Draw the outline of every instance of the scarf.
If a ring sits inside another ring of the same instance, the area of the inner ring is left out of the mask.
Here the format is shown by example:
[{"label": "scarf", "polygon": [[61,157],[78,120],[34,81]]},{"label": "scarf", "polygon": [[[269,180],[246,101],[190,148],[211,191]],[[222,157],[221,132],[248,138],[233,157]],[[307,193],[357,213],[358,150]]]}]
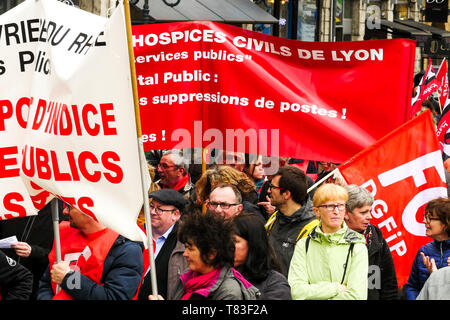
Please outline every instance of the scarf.
[{"label": "scarf", "polygon": [[174,189],[180,192],[182,188],[184,188],[189,181],[189,174],[187,174],[172,188],[170,188],[164,185],[162,185],[162,189]]},{"label": "scarf", "polygon": [[196,272],[191,271],[191,270],[181,276],[182,281],[184,286],[185,293],[180,300],[188,300],[194,292],[207,298],[210,292],[209,289],[216,283],[218,278],[220,274],[221,268],[220,269],[216,269],[208,273],[199,276]]}]

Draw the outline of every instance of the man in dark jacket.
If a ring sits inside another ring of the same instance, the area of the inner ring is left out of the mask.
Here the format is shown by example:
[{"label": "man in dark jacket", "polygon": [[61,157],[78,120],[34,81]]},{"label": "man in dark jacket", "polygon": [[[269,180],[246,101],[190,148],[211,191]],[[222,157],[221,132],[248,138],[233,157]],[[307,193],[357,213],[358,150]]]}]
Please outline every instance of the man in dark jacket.
[{"label": "man in dark jacket", "polygon": [[28,300],[32,290],[32,285],[33,277],[30,271],[23,266],[19,264],[14,260],[7,256],[0,250],[0,300]]},{"label": "man in dark jacket", "polygon": [[131,241],[104,226],[88,215],[75,208],[66,205],[63,212],[69,215],[69,222],[61,222],[60,229],[61,257],[63,261],[56,263],[55,247],[49,254],[49,267],[40,281],[38,300],[58,299],[63,300],[131,300],[136,294],[143,272],[143,263],[142,246],[136,242]]},{"label": "man in dark jacket", "polygon": [[[187,201],[180,193],[173,189],[162,189],[151,192],[148,197],[152,199],[150,208],[152,231],[152,237],[155,242],[155,261],[156,279],[158,292],[165,300],[172,300],[174,296],[174,292],[179,276],[189,270],[186,258],[183,255],[185,248],[184,244],[177,240],[178,221],[184,211]],[[138,293],[137,300],[148,300],[148,296],[152,294],[150,265],[145,265],[145,274]]]},{"label": "man in dark jacket", "polygon": [[368,251],[369,263],[368,286],[368,300],[395,300],[399,299],[396,273],[392,256],[389,248],[379,228],[369,223],[372,218],[371,213],[372,205],[374,201],[373,197],[367,189],[354,185],[344,186],[349,194],[349,198],[346,204],[345,222],[349,228],[364,235],[366,240],[366,244]]},{"label": "man in dark jacket", "polygon": [[308,235],[311,230],[305,226],[312,226],[313,221],[317,221],[312,209],[313,205],[307,193],[307,179],[305,173],[297,167],[289,166],[278,169],[279,170],[271,181],[269,188],[270,201],[272,205],[277,207],[277,209],[268,220],[266,224],[266,229],[269,235],[269,239],[274,248],[283,273],[287,277],[291,260],[297,241],[302,238]]}]

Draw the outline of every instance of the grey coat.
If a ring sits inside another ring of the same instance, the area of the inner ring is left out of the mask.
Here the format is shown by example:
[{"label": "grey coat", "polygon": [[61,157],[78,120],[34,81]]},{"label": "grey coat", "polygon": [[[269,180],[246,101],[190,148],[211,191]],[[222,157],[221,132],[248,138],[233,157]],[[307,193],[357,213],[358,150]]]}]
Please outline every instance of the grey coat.
[{"label": "grey coat", "polygon": [[417,300],[450,300],[450,266],[448,266],[437,270],[433,272],[427,280],[424,285],[422,289],[417,297]]},{"label": "grey coat", "polygon": [[175,300],[174,295],[175,297],[175,292],[177,284],[179,280],[180,275],[188,271],[189,270],[186,258],[183,255],[185,249],[185,245],[178,240],[177,243],[169,258],[168,271],[167,296],[167,300]]}]

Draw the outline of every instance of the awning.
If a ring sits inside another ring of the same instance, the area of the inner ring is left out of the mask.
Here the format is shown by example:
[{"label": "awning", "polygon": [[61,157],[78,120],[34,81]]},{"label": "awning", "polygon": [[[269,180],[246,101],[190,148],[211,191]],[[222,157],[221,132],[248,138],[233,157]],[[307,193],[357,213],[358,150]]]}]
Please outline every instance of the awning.
[{"label": "awning", "polygon": [[395,22],[404,25],[421,30],[427,32],[431,33],[433,38],[438,40],[442,40],[446,45],[450,44],[450,32],[447,31],[442,29],[438,28],[425,24],[411,20],[406,20],[394,19]]},{"label": "awning", "polygon": [[[272,24],[279,23],[277,19],[257,5],[248,0],[181,0],[177,6],[172,7],[168,6],[161,0],[147,0],[150,19],[156,22],[170,22],[203,20],[234,24]],[[132,24],[146,23],[145,16],[143,13],[145,0],[140,0],[132,6],[131,14]]]},{"label": "awning", "polygon": [[428,32],[394,21],[389,21],[381,18],[380,22],[381,30],[387,33],[391,33],[393,38],[409,38],[417,41],[417,47],[423,47],[432,39],[432,34]]}]

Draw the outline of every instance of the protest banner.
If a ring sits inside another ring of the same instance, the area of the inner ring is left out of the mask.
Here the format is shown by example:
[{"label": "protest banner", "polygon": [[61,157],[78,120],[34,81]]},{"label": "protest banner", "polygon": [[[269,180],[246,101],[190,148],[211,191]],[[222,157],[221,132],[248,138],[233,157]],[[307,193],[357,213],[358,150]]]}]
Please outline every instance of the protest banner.
[{"label": "protest banner", "polygon": [[441,109],[441,114],[444,108],[446,108],[450,102],[449,95],[449,91],[448,70],[448,66],[446,58],[444,57],[442,61],[436,76],[437,82],[439,86],[438,92],[440,97],[439,98],[440,105]]},{"label": "protest banner", "polygon": [[420,81],[415,93],[415,95],[412,99],[411,103],[411,107],[409,115],[409,119],[413,118],[417,112],[421,110],[422,102],[426,100],[431,94],[439,89],[441,85],[433,68],[431,58],[429,58],[429,63],[424,75]]},{"label": "protest banner", "polygon": [[133,36],[144,146],[146,150],[189,147],[227,150],[257,154],[279,155],[336,162],[342,162],[371,144],[406,121],[411,102],[415,42],[403,39],[324,43],[295,41],[271,36],[220,23],[197,21],[133,26]]},{"label": "protest banner", "polygon": [[425,226],[423,222],[424,207],[430,200],[440,197],[447,197],[446,179],[440,151],[431,117],[431,112],[427,110],[384,137],[371,146],[341,165],[338,169],[348,184],[356,184],[367,188],[374,197],[375,201],[372,208],[372,224],[380,228],[392,254],[396,270],[399,287],[407,282],[411,269],[412,263],[420,247],[433,240],[425,235]]},{"label": "protest banner", "polygon": [[[5,162],[3,172],[14,174],[19,182],[18,172],[25,182],[36,208],[48,202],[53,195],[86,213],[107,227],[132,240],[144,241],[145,235],[135,222],[143,203],[138,143],[133,105],[133,99],[123,5],[119,6],[109,19],[97,16],[56,1],[26,1],[0,17],[0,45],[2,49],[0,81],[2,85],[1,134],[11,140],[6,147],[13,148],[14,154],[3,148]],[[2,182],[0,189],[15,190],[11,185]],[[20,133],[21,140],[14,140],[14,131]],[[19,203],[26,213],[30,208]]]},{"label": "protest banner", "polygon": [[450,158],[450,111],[449,113],[450,108],[447,106],[443,111],[437,124],[436,133],[441,150],[443,155],[443,159],[447,159]]}]

